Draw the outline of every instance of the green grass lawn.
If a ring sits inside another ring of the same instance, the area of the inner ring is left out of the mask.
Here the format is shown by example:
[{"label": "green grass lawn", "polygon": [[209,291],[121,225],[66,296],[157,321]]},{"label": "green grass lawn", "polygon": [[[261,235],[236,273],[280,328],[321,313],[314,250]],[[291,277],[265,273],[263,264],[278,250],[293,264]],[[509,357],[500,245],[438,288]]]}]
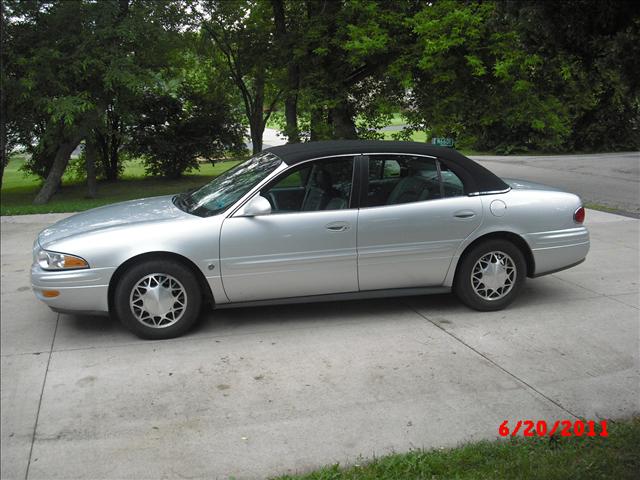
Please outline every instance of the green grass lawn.
[{"label": "green grass lawn", "polygon": [[[416,131],[412,133],[411,138],[412,141],[419,142],[423,143],[426,142],[427,136],[426,132],[422,131]],[[384,131],[381,133],[385,136],[383,138],[386,140],[394,140],[393,135],[398,133],[398,131]]]},{"label": "green grass lawn", "polygon": [[344,468],[337,465],[323,468],[306,474],[278,477],[279,480],[392,480],[419,479],[542,479],[546,480],[561,479],[640,479],[640,417],[630,421],[608,424],[609,437],[595,437],[559,438],[552,442],[547,438],[516,439],[504,441],[487,441],[469,444],[458,448],[442,450],[421,451],[385,456],[372,461]]},{"label": "green grass lawn", "polygon": [[239,162],[235,161],[221,162],[213,166],[209,164],[202,164],[198,172],[187,174],[180,180],[170,180],[154,177],[144,177],[144,168],[140,161],[127,162],[121,180],[117,182],[98,182],[98,197],[94,199],[86,199],[86,183],[82,181],[75,181],[67,175],[63,178],[63,186],[48,204],[35,206],[32,202],[40,187],[38,177],[25,175],[20,169],[25,159],[20,156],[14,156],[5,169],[2,187],[0,194],[0,215],[16,215],[38,213],[71,212],[85,210],[103,205],[132,199],[177,193],[202,185]]},{"label": "green grass lawn", "polygon": [[403,125],[407,124],[407,119],[400,113],[394,113],[390,122],[389,126],[396,126]]}]

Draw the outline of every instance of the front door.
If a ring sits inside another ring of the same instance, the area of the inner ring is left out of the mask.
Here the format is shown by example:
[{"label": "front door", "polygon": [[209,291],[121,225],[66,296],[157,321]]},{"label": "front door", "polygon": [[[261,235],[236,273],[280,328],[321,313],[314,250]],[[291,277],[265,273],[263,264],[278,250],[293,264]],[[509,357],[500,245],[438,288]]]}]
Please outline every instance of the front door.
[{"label": "front door", "polygon": [[231,303],[358,291],[356,240],[358,210],[351,208],[354,157],[339,157],[305,162],[287,170],[259,193],[271,202],[272,214],[253,217],[230,217],[224,221],[221,232],[220,245],[222,276],[225,291]]},{"label": "front door", "polygon": [[360,290],[438,286],[442,284],[454,255],[462,241],[466,238],[480,225],[482,212],[481,200],[477,197],[466,196],[461,180],[441,162],[433,158],[405,155],[370,155],[367,195],[358,217],[358,262]]}]

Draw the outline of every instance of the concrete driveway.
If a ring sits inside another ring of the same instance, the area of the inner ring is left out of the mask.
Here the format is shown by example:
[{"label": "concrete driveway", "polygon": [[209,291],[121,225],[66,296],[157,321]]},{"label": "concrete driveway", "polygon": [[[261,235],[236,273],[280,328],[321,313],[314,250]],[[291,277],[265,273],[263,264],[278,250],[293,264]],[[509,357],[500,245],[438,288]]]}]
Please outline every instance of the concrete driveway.
[{"label": "concrete driveway", "polygon": [[586,262],[574,269],[527,282],[525,292],[507,311],[479,314],[460,305],[451,295],[219,311],[204,318],[197,330],[184,338],[158,342],[139,341],[115,322],[104,318],[56,315],[34,299],[29,287],[30,239],[57,216],[2,217],[1,367],[2,425],[1,436],[1,478],[257,478],[397,451],[454,445],[462,441],[497,438],[497,427],[504,419],[597,419],[640,414],[639,331],[639,220],[589,210],[586,221],[592,231],[592,250]]}]

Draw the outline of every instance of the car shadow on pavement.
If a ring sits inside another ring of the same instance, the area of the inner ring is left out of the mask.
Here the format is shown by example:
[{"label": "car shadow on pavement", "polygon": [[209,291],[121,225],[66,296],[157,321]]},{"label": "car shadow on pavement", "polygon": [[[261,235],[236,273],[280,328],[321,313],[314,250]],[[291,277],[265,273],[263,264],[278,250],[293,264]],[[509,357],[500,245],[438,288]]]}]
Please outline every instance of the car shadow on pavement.
[{"label": "car shadow on pavement", "polygon": [[[337,324],[364,324],[372,326],[379,322],[387,322],[397,317],[416,314],[407,302],[413,297],[389,297],[391,298],[324,302],[254,307],[244,307],[233,309],[220,309],[204,312],[199,323],[192,333],[199,335],[249,333],[257,330],[272,331],[281,329],[319,327]],[[440,307],[458,303],[458,308],[462,308],[452,294],[428,296],[429,302]]]},{"label": "car shadow on pavement", "polygon": [[[434,320],[439,323],[444,317],[456,318],[474,316],[480,314],[465,306],[451,293],[443,294],[342,301],[221,309],[212,310],[204,306],[199,320],[195,327],[181,338],[194,339],[216,336],[225,336],[303,328],[321,328],[339,324],[363,324],[367,329],[381,322],[388,322],[399,317],[421,315],[426,322]],[[133,342],[136,338],[112,316],[61,315],[58,335],[64,343],[65,336],[70,340],[85,340],[89,343]],[[561,302],[590,294],[581,289],[551,277],[527,281],[519,298],[503,312],[508,315],[510,311],[534,308],[543,303]]]}]

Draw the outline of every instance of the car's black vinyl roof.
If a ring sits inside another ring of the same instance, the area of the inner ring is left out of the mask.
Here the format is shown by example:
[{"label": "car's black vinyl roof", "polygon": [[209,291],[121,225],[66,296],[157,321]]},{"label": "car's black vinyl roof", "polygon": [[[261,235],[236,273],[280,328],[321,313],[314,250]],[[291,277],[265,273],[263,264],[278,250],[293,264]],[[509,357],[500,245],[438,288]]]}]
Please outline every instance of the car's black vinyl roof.
[{"label": "car's black vinyl roof", "polygon": [[334,141],[325,141],[289,144],[273,147],[266,150],[276,155],[289,165],[294,165],[305,160],[336,155],[357,154],[390,153],[414,154],[425,155],[439,158],[458,175],[462,177],[467,193],[478,192],[501,191],[509,188],[507,184],[497,176],[485,168],[455,150],[450,148],[434,146],[426,143],[394,141],[360,140],[338,140]]}]

